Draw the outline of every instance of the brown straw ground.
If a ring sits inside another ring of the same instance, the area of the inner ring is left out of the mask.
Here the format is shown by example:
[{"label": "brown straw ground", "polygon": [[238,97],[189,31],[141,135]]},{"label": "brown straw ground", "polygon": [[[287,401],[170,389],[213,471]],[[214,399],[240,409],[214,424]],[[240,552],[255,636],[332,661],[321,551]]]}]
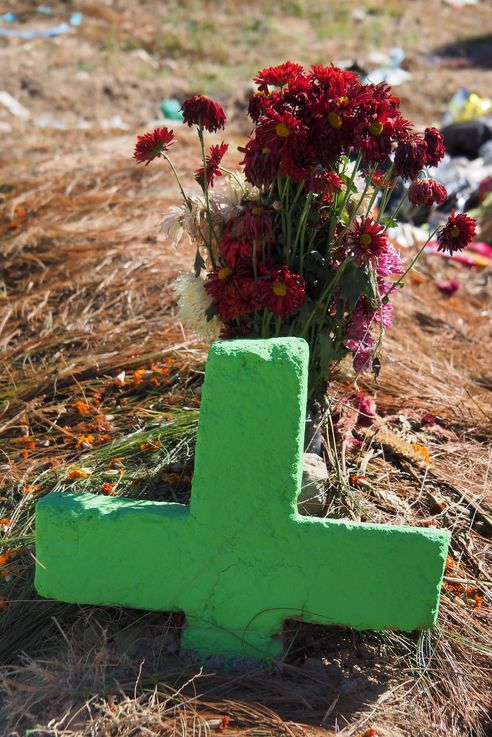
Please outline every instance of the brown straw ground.
[{"label": "brown straw ground", "polygon": [[[3,271],[0,322],[2,326],[1,497],[0,725],[1,735],[41,734],[59,737],[240,734],[255,736],[328,734],[359,735],[486,735],[490,700],[490,579],[491,493],[490,310],[486,270],[470,270],[429,255],[397,300],[396,327],[387,334],[385,359],[379,379],[359,379],[359,389],[376,398],[377,418],[366,427],[356,426],[347,403],[353,391],[349,366],[329,391],[334,415],[323,436],[331,481],[328,514],[357,519],[442,527],[453,531],[437,630],[409,635],[395,632],[367,633],[287,622],[285,628],[286,655],[270,669],[256,662],[223,674],[219,662],[197,663],[192,654],[179,655],[181,616],[111,608],[74,606],[37,598],[32,585],[35,500],[49,490],[75,488],[96,492],[188,501],[194,441],[206,348],[184,332],[176,316],[173,280],[180,269],[190,269],[192,254],[185,246],[176,251],[156,236],[160,214],[177,199],[174,184],[160,166],[136,167],[130,159],[133,135],[98,140],[96,135],[66,132],[62,142],[47,132],[43,145],[25,136],[26,159],[18,155],[2,162],[0,239]],[[175,161],[190,174],[198,153],[187,130],[179,130]],[[435,280],[459,277],[463,289],[448,300],[436,289]],[[363,443],[356,453],[348,450],[346,427]],[[165,567],[165,561],[148,561],[149,569]]]}]

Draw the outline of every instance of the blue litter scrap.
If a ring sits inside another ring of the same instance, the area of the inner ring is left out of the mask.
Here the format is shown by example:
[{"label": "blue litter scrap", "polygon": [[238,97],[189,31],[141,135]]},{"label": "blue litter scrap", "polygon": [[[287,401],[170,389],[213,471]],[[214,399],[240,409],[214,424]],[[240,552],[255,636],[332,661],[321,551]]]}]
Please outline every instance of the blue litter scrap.
[{"label": "blue litter scrap", "polygon": [[13,37],[25,40],[32,40],[38,38],[47,38],[61,35],[71,30],[71,26],[67,23],[63,23],[49,29],[26,31],[0,28],[0,36],[7,37]]},{"label": "blue litter scrap", "polygon": [[[74,12],[70,17],[69,23],[65,22],[51,28],[35,30],[23,30],[0,28],[0,36],[18,38],[25,40],[32,40],[38,38],[48,38],[58,36],[68,32],[73,28],[80,27],[83,21],[83,14],[80,12]],[[11,23],[16,20],[16,15],[9,13],[0,15],[0,21]],[[50,13],[51,9],[46,6],[38,6],[38,12],[46,14]]]}]

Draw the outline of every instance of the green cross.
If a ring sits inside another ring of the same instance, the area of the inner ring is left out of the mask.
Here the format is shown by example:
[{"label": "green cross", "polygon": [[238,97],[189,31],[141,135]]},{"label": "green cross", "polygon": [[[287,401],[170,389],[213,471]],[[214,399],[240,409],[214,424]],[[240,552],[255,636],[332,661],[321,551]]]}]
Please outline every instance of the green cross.
[{"label": "green cross", "polygon": [[282,650],[278,634],[285,618],[300,618],[307,622],[345,625],[358,629],[396,628],[407,631],[435,624],[449,535],[437,530],[314,518],[298,515],[296,502],[301,485],[308,357],[308,345],[297,337],[266,340],[236,340],[215,343],[210,350],[202,399],[191,505],[105,497],[82,493],[52,493],[39,501],[36,510],[36,589],[41,595],[75,603],[117,605],[154,610],[183,611],[187,617],[181,645],[206,655],[274,657]]}]

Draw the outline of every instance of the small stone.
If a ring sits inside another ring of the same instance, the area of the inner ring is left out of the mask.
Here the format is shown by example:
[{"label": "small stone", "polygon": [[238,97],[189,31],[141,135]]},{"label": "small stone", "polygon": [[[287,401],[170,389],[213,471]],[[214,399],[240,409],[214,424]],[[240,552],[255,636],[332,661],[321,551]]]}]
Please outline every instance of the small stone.
[{"label": "small stone", "polygon": [[340,667],[335,663],[329,663],[323,659],[311,657],[306,660],[303,665],[303,669],[307,670],[313,674],[326,681],[330,681],[334,684],[338,684],[342,677],[342,672]]},{"label": "small stone", "polygon": [[225,666],[225,657],[218,655],[212,655],[207,657],[204,661],[204,665],[206,670],[218,671],[222,671]]},{"label": "small stone", "polygon": [[316,454],[306,452],[303,456],[303,472],[301,492],[298,499],[298,509],[301,514],[312,516],[319,516],[323,513],[326,503],[326,495],[325,486],[328,479],[328,474],[325,462],[321,457]]},{"label": "small stone", "polygon": [[231,667],[231,671],[236,673],[243,674],[251,672],[260,670],[265,667],[265,661],[260,660],[254,657],[238,656],[232,662]]}]

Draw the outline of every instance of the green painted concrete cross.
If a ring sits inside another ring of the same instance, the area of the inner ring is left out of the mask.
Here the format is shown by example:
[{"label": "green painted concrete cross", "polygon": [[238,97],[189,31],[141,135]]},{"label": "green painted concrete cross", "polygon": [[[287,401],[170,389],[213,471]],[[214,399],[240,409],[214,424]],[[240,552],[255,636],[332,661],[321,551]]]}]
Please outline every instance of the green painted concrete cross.
[{"label": "green painted concrete cross", "polygon": [[296,503],[301,484],[308,356],[307,343],[295,337],[269,340],[216,342],[210,350],[202,399],[191,505],[111,498],[81,493],[50,494],[38,502],[36,512],[36,588],[40,594],[70,602],[127,606],[145,609],[183,611],[187,617],[181,645],[205,655],[276,657],[282,648],[278,636],[283,619],[297,617],[309,622],[346,625],[358,629],[395,628],[405,630],[432,626],[436,621],[440,590],[449,537],[447,533],[430,529],[390,526],[299,516]]}]

